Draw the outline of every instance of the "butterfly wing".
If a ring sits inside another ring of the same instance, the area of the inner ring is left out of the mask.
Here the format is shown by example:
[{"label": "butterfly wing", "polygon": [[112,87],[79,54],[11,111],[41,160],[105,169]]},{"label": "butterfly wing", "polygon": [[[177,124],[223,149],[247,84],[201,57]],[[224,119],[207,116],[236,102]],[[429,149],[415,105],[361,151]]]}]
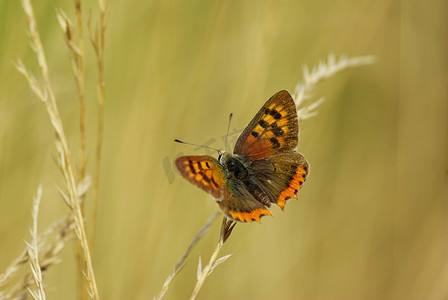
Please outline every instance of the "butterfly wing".
[{"label": "butterfly wing", "polygon": [[265,205],[255,199],[253,195],[243,186],[241,182],[232,179],[226,183],[226,186],[223,191],[223,198],[218,203],[219,207],[227,217],[235,221],[244,222],[250,222],[255,221],[260,222],[260,218],[267,215],[272,215]]},{"label": "butterfly wing", "polygon": [[298,121],[296,107],[293,99],[287,90],[282,90],[271,97],[260,110],[245,129],[235,144],[234,154],[239,154],[252,160],[256,160],[280,152],[294,149],[298,144]]},{"label": "butterfly wing", "polygon": [[299,191],[306,179],[309,169],[309,165],[305,158],[299,153],[295,151],[290,151],[286,152],[281,152],[268,157],[270,158],[253,161],[250,168],[252,173],[251,176],[263,192],[263,193],[267,195],[271,202],[275,203],[283,209],[287,200],[290,198],[296,198]]},{"label": "butterfly wing", "polygon": [[207,155],[201,156],[183,156],[176,159],[175,164],[181,174],[186,180],[212,195],[219,200],[223,195],[223,186],[225,182],[225,178],[222,166],[220,165],[219,161],[212,157]]}]

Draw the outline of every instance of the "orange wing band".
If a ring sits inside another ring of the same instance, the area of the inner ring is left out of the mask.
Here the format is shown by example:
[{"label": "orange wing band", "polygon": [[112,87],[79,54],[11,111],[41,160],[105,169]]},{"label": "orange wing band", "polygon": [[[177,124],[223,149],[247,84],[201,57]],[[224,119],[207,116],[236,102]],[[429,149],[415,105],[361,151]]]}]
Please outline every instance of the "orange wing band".
[{"label": "orange wing band", "polygon": [[260,224],[260,218],[267,215],[272,215],[272,214],[269,210],[260,208],[254,210],[250,212],[245,212],[229,211],[230,216],[235,220],[238,220],[242,222],[247,222],[256,221]]},{"label": "orange wing band", "polygon": [[307,173],[302,166],[299,166],[296,173],[291,181],[291,182],[288,188],[283,191],[282,192],[279,196],[278,198],[277,205],[283,210],[286,203],[286,201],[290,198],[295,198],[297,197],[297,193],[300,189],[305,179]]}]

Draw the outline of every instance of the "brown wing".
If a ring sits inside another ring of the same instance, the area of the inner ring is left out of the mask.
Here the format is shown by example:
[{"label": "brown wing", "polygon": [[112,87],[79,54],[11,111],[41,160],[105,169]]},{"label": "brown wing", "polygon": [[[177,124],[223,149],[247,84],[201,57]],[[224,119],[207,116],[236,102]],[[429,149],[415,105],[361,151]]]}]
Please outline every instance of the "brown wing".
[{"label": "brown wing", "polygon": [[224,188],[223,193],[223,197],[221,201],[218,201],[218,205],[225,215],[230,219],[241,222],[250,222],[255,221],[260,222],[260,218],[267,215],[272,215],[266,206],[256,200],[245,189],[241,189],[242,193],[236,193],[239,195],[235,195],[229,192],[228,188]]},{"label": "brown wing", "polygon": [[216,159],[210,156],[205,155],[201,156],[183,156],[176,159],[175,164],[181,174],[186,180],[212,195],[218,199],[222,197],[222,189],[225,179],[222,167]]},{"label": "brown wing", "polygon": [[298,121],[296,107],[292,97],[287,90],[282,90],[271,97],[260,110],[242,133],[235,145],[234,153],[246,156],[253,160],[263,158],[281,151],[293,150],[298,145]]},{"label": "brown wing", "polygon": [[258,185],[265,194],[269,197],[270,201],[277,204],[283,209],[287,200],[290,198],[296,198],[298,192],[306,180],[309,170],[309,165],[305,158],[299,153],[295,151],[289,152],[281,152],[268,157],[270,158],[254,161],[251,165],[251,169]]}]

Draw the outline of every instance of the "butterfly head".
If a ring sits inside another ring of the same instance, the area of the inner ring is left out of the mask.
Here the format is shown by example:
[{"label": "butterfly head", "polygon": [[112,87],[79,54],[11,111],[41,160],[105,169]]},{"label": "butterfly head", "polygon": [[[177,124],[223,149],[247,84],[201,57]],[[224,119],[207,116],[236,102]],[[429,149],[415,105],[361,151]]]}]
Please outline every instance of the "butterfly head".
[{"label": "butterfly head", "polygon": [[228,159],[226,158],[230,155],[225,151],[219,151],[218,157],[218,161],[219,161],[221,165],[224,165],[224,162]]}]

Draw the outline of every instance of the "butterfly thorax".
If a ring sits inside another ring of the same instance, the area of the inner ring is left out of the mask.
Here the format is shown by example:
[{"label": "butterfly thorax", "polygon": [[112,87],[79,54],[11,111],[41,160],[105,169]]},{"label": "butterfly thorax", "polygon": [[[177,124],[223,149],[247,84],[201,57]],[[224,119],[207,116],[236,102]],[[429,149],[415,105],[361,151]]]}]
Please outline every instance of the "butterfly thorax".
[{"label": "butterfly thorax", "polygon": [[243,180],[247,179],[249,174],[247,169],[243,163],[239,155],[233,155],[226,152],[223,153],[219,155],[219,161],[224,168],[224,170],[226,174],[226,178],[229,178],[234,177],[239,180]]},{"label": "butterfly thorax", "polygon": [[269,197],[256,182],[254,177],[250,170],[251,166],[239,155],[235,154],[224,153],[218,157],[221,165],[222,165],[226,179],[226,186],[232,194],[237,197],[241,197],[245,204],[245,200],[249,197],[266,205],[270,205]]}]

